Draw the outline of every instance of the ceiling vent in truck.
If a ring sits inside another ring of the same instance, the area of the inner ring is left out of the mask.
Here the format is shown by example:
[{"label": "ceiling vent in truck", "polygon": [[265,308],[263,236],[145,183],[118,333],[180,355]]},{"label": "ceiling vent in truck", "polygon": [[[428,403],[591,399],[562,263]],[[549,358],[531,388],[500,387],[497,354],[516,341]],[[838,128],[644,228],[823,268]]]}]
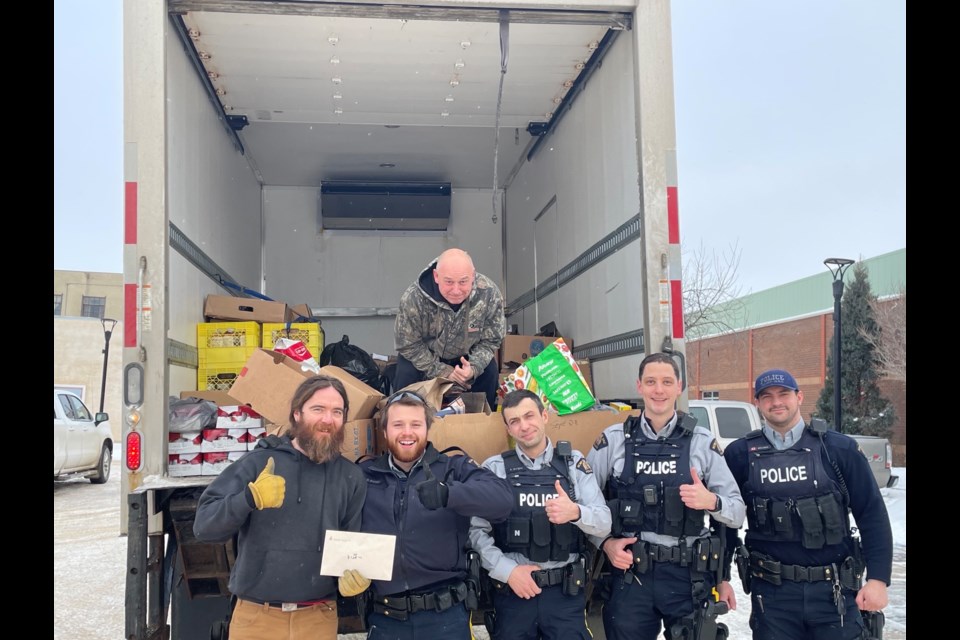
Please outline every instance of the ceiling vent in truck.
[{"label": "ceiling vent in truck", "polygon": [[320,195],[321,229],[368,230],[447,230],[451,211],[451,183],[418,182],[322,181]]}]

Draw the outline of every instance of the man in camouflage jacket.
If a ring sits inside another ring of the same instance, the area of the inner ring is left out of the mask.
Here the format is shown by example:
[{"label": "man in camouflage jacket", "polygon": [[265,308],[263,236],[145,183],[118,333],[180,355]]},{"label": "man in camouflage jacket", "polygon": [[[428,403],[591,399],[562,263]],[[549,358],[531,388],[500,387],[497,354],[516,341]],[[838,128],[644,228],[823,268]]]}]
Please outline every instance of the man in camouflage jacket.
[{"label": "man in camouflage jacket", "polygon": [[498,370],[495,353],[501,346],[506,331],[502,293],[491,279],[476,272],[471,257],[462,249],[449,249],[430,263],[402,295],[395,325],[395,346],[399,354],[393,387],[400,389],[418,381],[440,377],[449,379],[472,391],[485,393],[491,407],[495,407],[498,382]]}]

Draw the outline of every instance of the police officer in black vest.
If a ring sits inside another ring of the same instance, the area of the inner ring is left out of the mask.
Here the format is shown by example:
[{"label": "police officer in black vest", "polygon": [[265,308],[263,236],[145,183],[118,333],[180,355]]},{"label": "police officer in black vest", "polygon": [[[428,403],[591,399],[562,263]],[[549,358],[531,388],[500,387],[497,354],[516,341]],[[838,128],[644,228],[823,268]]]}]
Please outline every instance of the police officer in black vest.
[{"label": "police officer in black vest", "polygon": [[[609,640],[654,640],[664,626],[666,639],[702,638],[706,603],[717,602],[713,590],[722,561],[722,536],[711,534],[706,514],[718,522],[736,528],[744,521],[744,507],[740,492],[723,458],[722,450],[707,428],[696,426],[696,419],[674,409],[682,392],[679,367],[667,353],[653,353],[640,362],[638,388],[644,403],[643,414],[608,428],[599,436],[587,458],[601,487],[606,490],[612,515],[612,535],[606,538],[590,538],[614,567],[608,583],[609,597],[603,608],[604,631]],[[714,624],[714,633],[724,627]]]},{"label": "police officer in black vest", "polygon": [[503,524],[493,525],[481,518],[472,518],[470,536],[471,546],[480,553],[482,567],[487,570],[495,587],[494,599],[495,619],[492,632],[494,640],[520,639],[577,640],[592,638],[585,619],[586,568],[583,533],[603,538],[610,532],[611,515],[589,465],[579,451],[569,450],[569,443],[559,443],[556,447],[544,433],[548,415],[539,397],[528,389],[507,393],[502,402],[502,415],[508,432],[516,442],[516,448],[490,458],[482,465],[508,481],[513,492],[514,502],[511,514]]},{"label": "police officer in black vest", "polygon": [[[754,640],[849,640],[861,638],[863,623],[860,611],[877,612],[887,605],[892,566],[892,531],[885,504],[869,466],[853,438],[828,430],[821,420],[808,426],[799,414],[804,395],[790,372],[775,369],[761,373],[754,385],[755,402],[765,422],[761,430],[754,431],[729,445],[724,455],[746,501],[748,523],[744,548],[738,549],[737,560],[745,592],[751,594],[751,625]],[[862,539],[862,556],[860,541],[851,535],[849,515],[852,511]],[[731,531],[731,549],[737,545],[736,531]],[[864,563],[867,580],[863,583]],[[733,592],[725,583],[723,590]]]}]

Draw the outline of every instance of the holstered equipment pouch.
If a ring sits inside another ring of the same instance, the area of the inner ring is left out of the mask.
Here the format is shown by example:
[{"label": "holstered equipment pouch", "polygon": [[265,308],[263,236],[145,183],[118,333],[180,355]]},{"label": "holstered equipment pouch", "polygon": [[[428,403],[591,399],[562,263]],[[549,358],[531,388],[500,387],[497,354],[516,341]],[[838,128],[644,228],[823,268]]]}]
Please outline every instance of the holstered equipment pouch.
[{"label": "holstered equipment pouch", "polygon": [[565,576],[563,584],[563,594],[571,596],[575,596],[579,594],[580,590],[584,588],[586,581],[586,574],[585,563],[581,555],[577,560],[567,565],[565,569]]},{"label": "holstered equipment pouch", "polygon": [[523,518],[508,518],[507,523],[507,540],[510,545],[525,545],[529,543],[530,539],[530,520]]},{"label": "holstered equipment pouch", "polygon": [[534,512],[531,518],[531,536],[532,540],[530,560],[536,562],[544,562],[549,560],[551,537],[551,525],[545,511]]},{"label": "holstered equipment pouch", "polygon": [[649,555],[646,542],[638,541],[632,545],[632,551],[634,558],[633,567],[633,571],[638,574],[643,574],[647,572],[649,567]]},{"label": "holstered equipment pouch", "polygon": [[553,543],[556,550],[551,552],[551,557],[558,557],[563,550],[569,550],[573,547],[577,534],[577,530],[575,526],[569,523],[555,526]]},{"label": "holstered equipment pouch", "polygon": [[720,556],[721,552],[721,540],[716,536],[697,540],[694,544],[692,549],[695,554],[694,563],[694,568],[700,572],[716,572],[720,565],[721,560]]},{"label": "holstered equipment pouch", "polygon": [[763,532],[767,532],[771,529],[768,508],[769,500],[762,497],[754,497],[754,510],[756,518],[757,529]]},{"label": "holstered equipment pouch", "polygon": [[734,557],[741,581],[743,592],[748,595],[750,594],[751,584],[750,561],[750,554],[746,547],[741,542],[738,546],[734,553]]},{"label": "holstered equipment pouch", "polygon": [[826,543],[830,545],[840,544],[843,540],[845,536],[845,524],[842,516],[840,507],[834,495],[830,494],[825,496],[821,496],[816,499],[824,523],[825,531]]},{"label": "holstered equipment pouch", "polygon": [[821,549],[824,545],[825,540],[823,524],[817,502],[814,497],[807,497],[797,501],[796,506],[802,525],[802,543],[804,548],[811,549]]},{"label": "holstered equipment pouch", "polygon": [[682,528],[684,513],[684,506],[680,495],[680,491],[679,487],[671,487],[664,487],[664,517],[666,521],[667,528],[675,530],[679,532]]},{"label": "holstered equipment pouch", "polygon": [[771,516],[774,533],[781,534],[789,538],[793,536],[793,526],[791,513],[786,503],[776,501],[771,503]]},{"label": "holstered equipment pouch", "polygon": [[862,640],[882,640],[883,636],[883,631],[885,620],[884,614],[880,611],[861,611],[861,615],[864,625],[864,634],[861,636]]}]

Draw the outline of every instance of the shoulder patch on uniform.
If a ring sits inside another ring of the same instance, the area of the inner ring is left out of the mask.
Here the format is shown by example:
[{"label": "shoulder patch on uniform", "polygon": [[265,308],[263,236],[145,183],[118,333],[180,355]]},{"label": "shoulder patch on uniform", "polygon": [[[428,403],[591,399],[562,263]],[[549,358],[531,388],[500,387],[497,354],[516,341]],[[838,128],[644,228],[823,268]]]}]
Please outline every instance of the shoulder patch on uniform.
[{"label": "shoulder patch on uniform", "polygon": [[606,437],[605,433],[601,433],[596,440],[593,445],[593,449],[600,450],[608,446],[608,441]]},{"label": "shoulder patch on uniform", "polygon": [[592,469],[589,464],[585,458],[580,458],[578,462],[576,463],[575,467],[581,471],[587,474],[592,474]]},{"label": "shoulder patch on uniform", "polygon": [[722,456],[723,454],[723,450],[716,438],[713,438],[709,448],[714,451],[718,454]]}]

